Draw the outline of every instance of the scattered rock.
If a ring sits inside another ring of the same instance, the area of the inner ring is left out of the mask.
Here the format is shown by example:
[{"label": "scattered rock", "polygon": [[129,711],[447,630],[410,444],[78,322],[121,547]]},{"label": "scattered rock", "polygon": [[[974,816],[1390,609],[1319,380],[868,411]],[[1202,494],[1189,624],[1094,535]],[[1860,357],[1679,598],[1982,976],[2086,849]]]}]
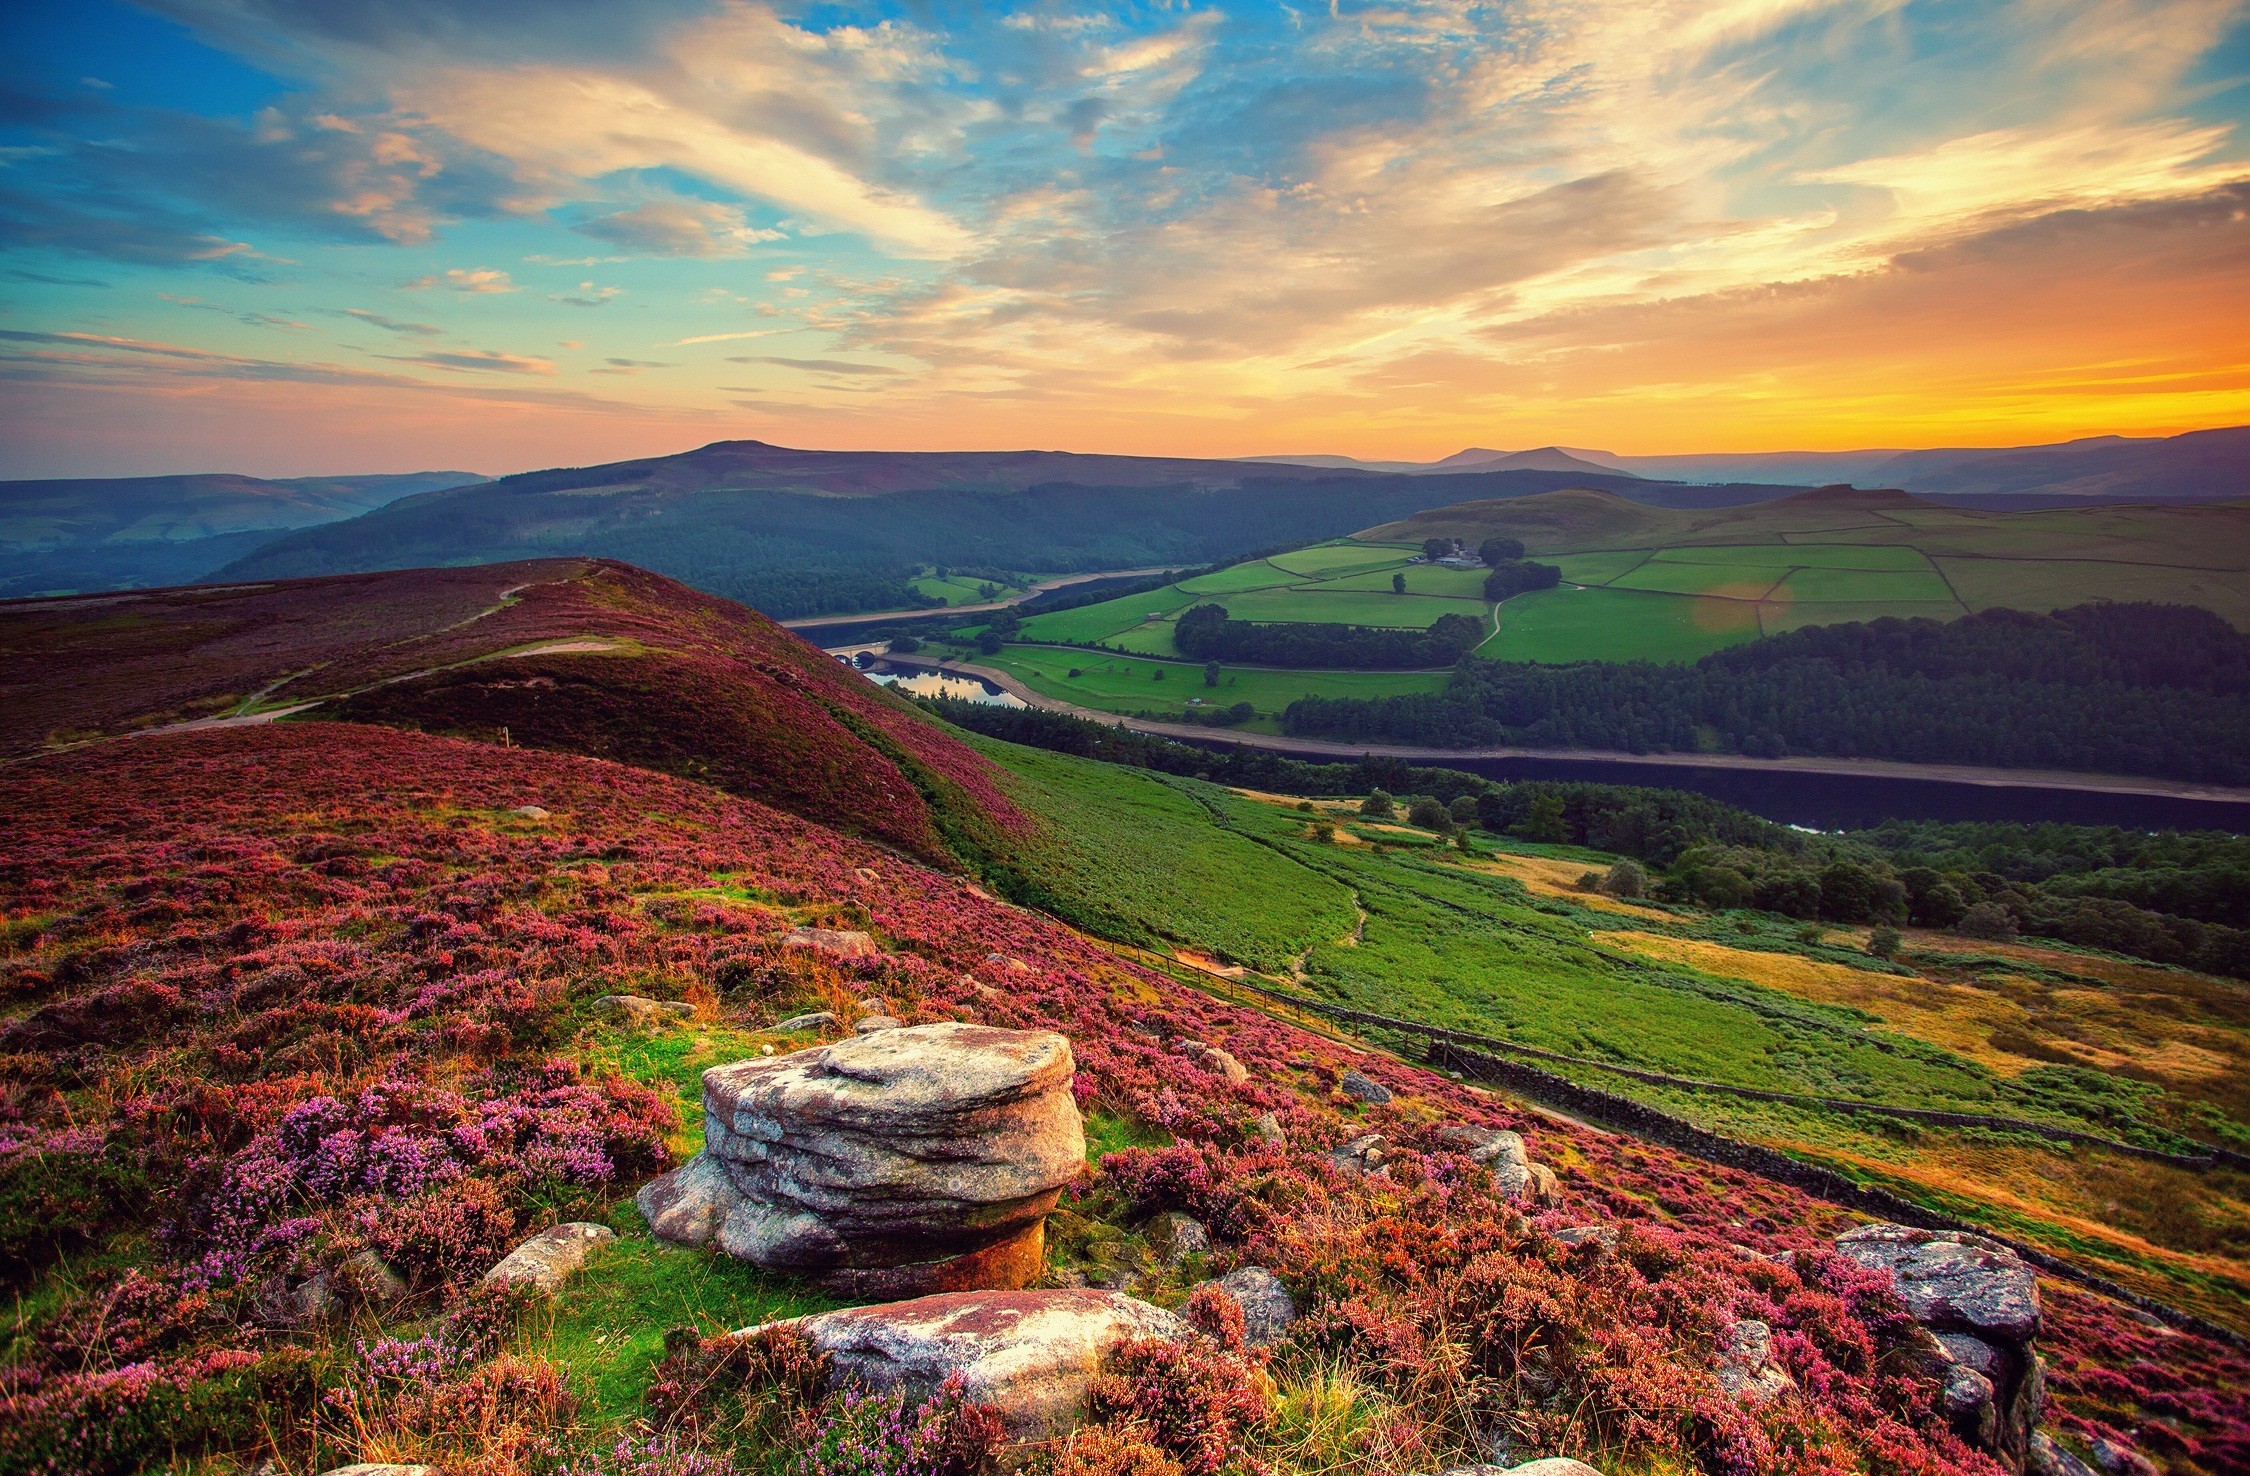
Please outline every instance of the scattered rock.
[{"label": "scattered rock", "polygon": [[1730,1324],[1723,1330],[1714,1371],[1723,1389],[1731,1396],[1753,1403],[1766,1403],[1796,1389],[1793,1378],[1772,1356],[1772,1334],[1768,1325],[1757,1319],[1741,1319]]},{"label": "scattered rock", "polygon": [[1195,1335],[1179,1317],[1145,1302],[1110,1291],[1064,1290],[958,1292],[822,1314],[796,1320],[793,1325],[833,1359],[831,1380],[925,1396],[958,1373],[970,1400],[995,1406],[1014,1440],[1042,1439],[1069,1431],[1083,1417],[1088,1391],[1104,1356],[1122,1341],[1155,1338],[1183,1341]]},{"label": "scattered rock", "polygon": [[1233,1297],[1244,1313],[1246,1342],[1253,1346],[1264,1346],[1279,1340],[1297,1317],[1295,1304],[1285,1286],[1275,1274],[1263,1267],[1253,1265],[1242,1267],[1218,1279],[1217,1285]]},{"label": "scattered rock", "polygon": [[854,1029],[857,1034],[863,1035],[902,1028],[902,1022],[894,1017],[881,1014],[876,1014],[864,1017],[855,1022]]},{"label": "scattered rock", "polygon": [[2106,1438],[2098,1438],[2092,1443],[2091,1450],[2094,1466],[2107,1476],[2158,1476],[2158,1469],[2154,1463],[2134,1449]]},{"label": "scattered rock", "polygon": [[2042,1431],[2036,1431],[2031,1437],[2024,1467],[2026,1476],[2096,1476],[2094,1470]]},{"label": "scattered rock", "polygon": [[549,818],[551,812],[545,808],[535,804],[527,804],[515,808],[510,812],[518,817],[531,820],[541,820]]},{"label": "scattered rock", "polygon": [[1565,1245],[1574,1247],[1589,1244],[1594,1244],[1606,1250],[1614,1250],[1620,1233],[1614,1225],[1603,1224],[1566,1227],[1553,1232],[1552,1238]]},{"label": "scattered rock", "polygon": [[835,1015],[828,1011],[817,1011],[789,1017],[768,1028],[778,1033],[823,1031],[835,1027],[838,1022]]},{"label": "scattered rock", "polygon": [[1385,1086],[1355,1069],[1347,1069],[1342,1076],[1340,1084],[1342,1090],[1349,1095],[1372,1105],[1382,1105],[1391,1102],[1395,1095]]},{"label": "scattered rock", "polygon": [[1253,1124],[1253,1129],[1257,1136],[1266,1141],[1276,1143],[1283,1143],[1287,1141],[1287,1136],[1275,1112],[1269,1111],[1260,1115]]},{"label": "scattered rock", "polygon": [[1511,1467],[1488,1464],[1448,1468],[1441,1476],[1603,1476],[1597,1469],[1571,1458],[1550,1457]]},{"label": "scattered rock", "polygon": [[1167,1263],[1176,1263],[1194,1255],[1207,1253],[1210,1248],[1209,1232],[1203,1223],[1191,1216],[1177,1212],[1166,1212],[1153,1217],[1143,1229],[1144,1237],[1157,1256]]},{"label": "scattered rock", "polygon": [[869,996],[858,1001],[857,1006],[863,1015],[884,1015],[892,1013],[888,1001],[879,996]]},{"label": "scattered rock", "polygon": [[1212,1047],[1205,1049],[1200,1058],[1204,1065],[1222,1076],[1232,1085],[1241,1086],[1249,1080],[1251,1074],[1232,1054],[1220,1048]]},{"label": "scattered rock", "polygon": [[379,1308],[390,1306],[407,1295],[410,1288],[405,1279],[370,1250],[362,1250],[344,1260],[331,1277],[332,1288],[364,1304]]},{"label": "scattered rock", "polygon": [[872,936],[865,931],[796,927],[782,937],[781,943],[784,948],[808,949],[847,959],[859,959],[877,956],[880,951]]},{"label": "scattered rock", "polygon": [[1367,1134],[1354,1139],[1331,1151],[1330,1159],[1340,1169],[1353,1174],[1375,1174],[1383,1171],[1388,1162],[1387,1141],[1381,1134]]},{"label": "scattered rock", "polygon": [[608,1016],[636,1025],[651,1025],[693,1015],[695,1007],[690,1003],[679,1001],[660,1001],[637,995],[603,995],[594,1002],[597,1009]]},{"label": "scattered rock", "polygon": [[1440,1142],[1462,1149],[1472,1161],[1491,1167],[1502,1197],[1516,1203],[1540,1203],[1556,1199],[1559,1188],[1552,1172],[1543,1165],[1531,1162],[1522,1136],[1514,1131],[1477,1126],[1455,1125],[1441,1130],[1438,1136]]},{"label": "scattered rock", "polygon": [[358,1463],[329,1470],[322,1476],[440,1476],[438,1468],[429,1464],[377,1463]]},{"label": "scattered rock", "polygon": [[616,1236],[608,1227],[588,1222],[571,1222],[553,1226],[523,1242],[480,1278],[486,1284],[527,1284],[550,1294],[583,1267],[593,1247],[615,1240]]},{"label": "scattered rock", "polygon": [[714,1239],[728,1253],[772,1269],[817,1276],[846,1294],[875,1297],[1022,1285],[1044,1268],[1044,1217],[1085,1164],[1082,1123],[1071,1090],[1074,1064],[1068,1040],[1057,1034],[942,1023],[887,1029],[795,1054],[716,1067],[703,1074],[707,1147],[697,1160],[645,1188],[640,1201],[658,1235],[692,1244]]},{"label": "scattered rock", "polygon": [[273,1327],[290,1327],[320,1322],[337,1308],[337,1299],[326,1272],[320,1272],[301,1281],[292,1282],[288,1277],[275,1275],[259,1283],[253,1303],[255,1315],[260,1323]]},{"label": "scattered rock", "polygon": [[1838,1253],[1865,1266],[1889,1270],[1902,1301],[1931,1336],[1924,1354],[1944,1378],[1943,1401],[1956,1433],[2012,1470],[2026,1470],[2030,1444],[2044,1406],[2044,1370],[2034,1345],[2042,1322],[2039,1294],[2033,1269],[2000,1243],[1966,1232],[1931,1231],[1880,1222],[1848,1232],[1835,1241]]},{"label": "scattered rock", "polygon": [[854,874],[859,880],[871,883],[879,880],[879,874],[874,868],[866,867],[857,867]]}]

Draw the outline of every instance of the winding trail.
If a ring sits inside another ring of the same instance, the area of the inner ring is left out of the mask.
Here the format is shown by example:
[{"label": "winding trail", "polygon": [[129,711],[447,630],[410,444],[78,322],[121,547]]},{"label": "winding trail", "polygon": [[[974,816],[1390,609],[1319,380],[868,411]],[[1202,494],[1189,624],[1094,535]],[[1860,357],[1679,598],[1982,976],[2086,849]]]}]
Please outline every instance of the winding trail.
[{"label": "winding trail", "polygon": [[1099,580],[1141,577],[1170,572],[1178,566],[1167,565],[1147,568],[1100,571],[1062,576],[1038,582],[1005,599],[975,604],[793,618],[777,622],[785,628],[794,629],[869,624],[987,612],[1008,608],[1056,589]]}]

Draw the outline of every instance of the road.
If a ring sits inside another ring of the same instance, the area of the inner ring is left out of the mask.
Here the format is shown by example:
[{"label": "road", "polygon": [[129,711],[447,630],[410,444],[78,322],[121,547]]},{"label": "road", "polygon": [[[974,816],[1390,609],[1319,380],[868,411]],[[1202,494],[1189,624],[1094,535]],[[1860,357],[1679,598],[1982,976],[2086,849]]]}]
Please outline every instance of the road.
[{"label": "road", "polygon": [[1113,570],[1062,576],[1037,583],[1007,599],[942,608],[911,609],[795,618],[778,622],[791,629],[863,624],[977,613],[1005,609],[1052,590],[1099,580],[1139,577],[1168,572],[1176,566],[1158,566],[1149,568]]},{"label": "road", "polygon": [[2150,777],[1841,758],[1799,757],[1772,759],[1726,754],[1670,753],[1634,754],[1620,751],[1517,747],[1450,749],[1383,743],[1348,743],[1310,738],[1284,737],[1125,716],[1080,706],[1036,693],[1011,674],[980,665],[915,656],[889,655],[883,659],[894,664],[982,678],[1031,706],[1155,736],[1258,748],[1297,757],[1349,761],[1365,755],[1440,766],[1461,760],[1529,759],[1830,776],[1936,781],[2002,788],[2057,789],[2250,805],[2250,789]]}]

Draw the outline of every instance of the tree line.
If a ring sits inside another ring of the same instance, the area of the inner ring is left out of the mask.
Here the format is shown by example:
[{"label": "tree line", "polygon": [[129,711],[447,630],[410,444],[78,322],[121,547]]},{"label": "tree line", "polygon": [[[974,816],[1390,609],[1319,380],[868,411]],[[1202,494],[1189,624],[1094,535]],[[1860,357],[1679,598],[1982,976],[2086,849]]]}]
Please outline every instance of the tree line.
[{"label": "tree line", "polygon": [[1467,747],[1503,744],[1651,752],[1717,748],[1765,758],[1797,754],[2155,775],[2223,783],[2250,780],[2250,638],[2199,607],[2098,603],[2043,615],[1996,609],[1948,623],[1918,618],[1818,627],[1748,643],[1687,664],[1639,662],[1560,665],[1462,660],[1444,693],[1369,699],[1303,697],[1283,713],[1284,730],[1294,735]]}]

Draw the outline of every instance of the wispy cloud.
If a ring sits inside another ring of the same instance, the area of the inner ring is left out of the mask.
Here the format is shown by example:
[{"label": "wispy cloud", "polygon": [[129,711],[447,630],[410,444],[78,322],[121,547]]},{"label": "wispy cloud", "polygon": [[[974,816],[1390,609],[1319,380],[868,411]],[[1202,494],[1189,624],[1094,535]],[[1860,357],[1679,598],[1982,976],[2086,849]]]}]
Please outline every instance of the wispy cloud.
[{"label": "wispy cloud", "polygon": [[495,294],[513,292],[516,288],[507,271],[487,268],[465,269],[454,268],[435,274],[429,274],[401,283],[401,287],[408,290],[443,289],[472,294]]},{"label": "wispy cloud", "polygon": [[411,356],[386,356],[451,372],[493,372],[550,376],[557,372],[553,361],[541,357],[516,355],[495,351],[462,349],[449,351],[434,350]]},{"label": "wispy cloud", "polygon": [[774,356],[731,356],[727,362],[772,364],[811,373],[840,376],[896,376],[904,372],[893,367],[841,360],[810,358],[794,358]]},{"label": "wispy cloud", "polygon": [[432,337],[440,335],[443,330],[432,324],[394,319],[369,310],[355,307],[338,310],[339,314],[397,334],[419,337]]}]

